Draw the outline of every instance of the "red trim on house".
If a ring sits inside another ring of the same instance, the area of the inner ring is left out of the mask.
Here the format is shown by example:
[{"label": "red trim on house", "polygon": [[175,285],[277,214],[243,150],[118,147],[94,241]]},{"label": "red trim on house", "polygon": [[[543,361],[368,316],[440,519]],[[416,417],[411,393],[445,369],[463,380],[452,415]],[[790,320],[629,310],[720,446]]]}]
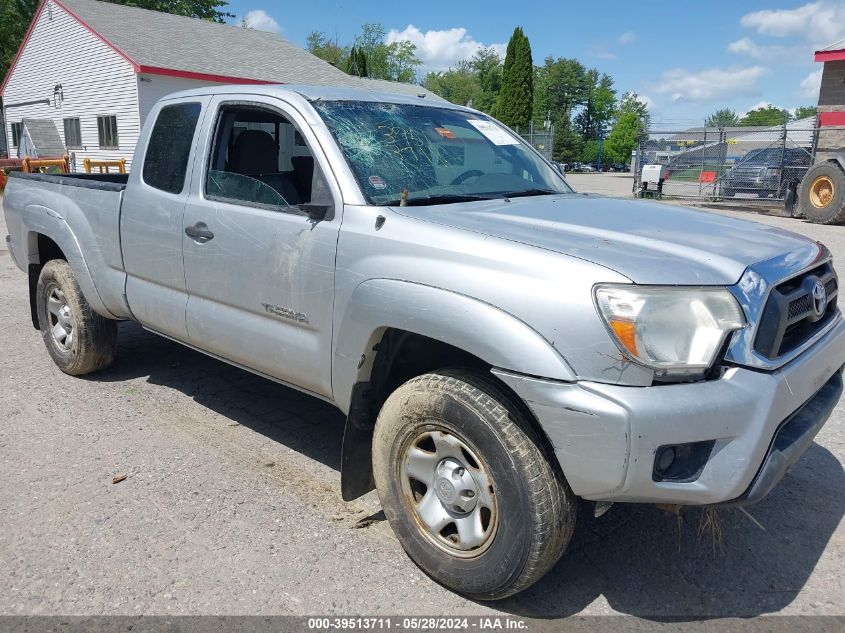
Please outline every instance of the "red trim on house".
[{"label": "red trim on house", "polygon": [[72,17],[96,37],[122,57],[133,66],[133,70],[137,71],[139,64],[116,46],[100,34],[92,27],[80,17],[58,0],[52,0],[53,2]]},{"label": "red trim on house", "polygon": [[5,90],[6,85],[11,77],[19,59],[22,54],[24,49],[30,38],[36,23],[47,0],[41,0],[41,1],[36,9],[34,16],[26,32],[22,42],[16,53],[2,82],[0,85],[0,96],[2,96]]},{"label": "red trim on house", "polygon": [[141,73],[209,81],[232,84],[242,84],[265,85],[280,82],[230,76],[203,73],[141,65],[137,67],[136,72]]},{"label": "red trim on house", "polygon": [[819,113],[819,127],[834,126],[845,126],[845,110],[840,112],[823,112]]},{"label": "red trim on house", "polygon": [[817,62],[838,61],[845,60],[845,49],[838,49],[840,50],[820,51],[815,51],[815,61]]},{"label": "red trim on house", "polygon": [[135,73],[142,73],[233,84],[264,85],[278,82],[248,78],[213,74],[141,65],[100,34],[80,17],[64,5],[60,0],[41,0],[24,38],[0,87],[0,95],[2,95],[9,80],[40,16],[44,7],[48,1],[53,2],[97,38],[131,64]]}]

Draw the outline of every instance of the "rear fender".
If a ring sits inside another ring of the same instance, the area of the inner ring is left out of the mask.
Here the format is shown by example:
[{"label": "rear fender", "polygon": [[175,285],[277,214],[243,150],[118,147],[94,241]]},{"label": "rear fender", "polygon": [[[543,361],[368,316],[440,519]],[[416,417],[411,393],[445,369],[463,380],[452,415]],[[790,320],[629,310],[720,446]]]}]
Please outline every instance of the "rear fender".
[{"label": "rear fender", "polygon": [[38,235],[40,234],[52,240],[61,250],[73,271],[84,297],[94,311],[108,318],[116,318],[103,302],[98,292],[87,263],[83,255],[76,237],[70,227],[55,211],[39,205],[27,205],[25,212],[27,229],[25,261],[28,265],[31,278],[35,272],[31,266],[36,265],[38,271],[45,262],[41,261],[38,249]]}]

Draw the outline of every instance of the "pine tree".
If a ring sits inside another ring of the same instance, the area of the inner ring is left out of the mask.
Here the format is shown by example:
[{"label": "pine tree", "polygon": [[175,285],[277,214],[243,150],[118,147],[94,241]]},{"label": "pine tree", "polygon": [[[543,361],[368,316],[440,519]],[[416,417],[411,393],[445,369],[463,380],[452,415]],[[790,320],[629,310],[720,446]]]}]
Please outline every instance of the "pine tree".
[{"label": "pine tree", "polygon": [[519,128],[523,133],[527,131],[532,112],[533,94],[533,77],[534,71],[530,44],[521,27],[516,27],[508,44],[502,74],[502,85],[499,100],[498,113],[501,120],[510,127]]}]

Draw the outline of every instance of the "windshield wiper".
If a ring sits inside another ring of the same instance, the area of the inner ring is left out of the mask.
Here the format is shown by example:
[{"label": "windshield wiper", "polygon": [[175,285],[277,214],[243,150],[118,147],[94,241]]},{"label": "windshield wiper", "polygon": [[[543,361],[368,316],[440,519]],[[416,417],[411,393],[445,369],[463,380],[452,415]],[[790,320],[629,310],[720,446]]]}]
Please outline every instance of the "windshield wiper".
[{"label": "windshield wiper", "polygon": [[547,195],[554,195],[562,192],[547,189],[533,188],[535,189],[530,189],[508,192],[501,194],[502,196],[510,198],[534,196]]},{"label": "windshield wiper", "polygon": [[[441,194],[414,198],[408,198],[406,201],[406,206],[418,206],[442,204],[488,200],[502,197],[498,195],[456,194]],[[400,206],[402,202],[398,199],[380,202],[376,206]]]}]

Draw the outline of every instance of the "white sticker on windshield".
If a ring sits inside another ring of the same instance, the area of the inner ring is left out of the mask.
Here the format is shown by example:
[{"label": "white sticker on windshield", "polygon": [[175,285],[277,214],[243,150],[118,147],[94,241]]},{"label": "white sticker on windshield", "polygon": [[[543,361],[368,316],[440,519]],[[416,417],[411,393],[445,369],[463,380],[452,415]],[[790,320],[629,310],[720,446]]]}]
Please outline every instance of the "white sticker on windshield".
[{"label": "white sticker on windshield", "polygon": [[471,119],[466,121],[474,127],[489,140],[496,145],[515,145],[520,142],[506,130],[490,120],[473,120]]}]

